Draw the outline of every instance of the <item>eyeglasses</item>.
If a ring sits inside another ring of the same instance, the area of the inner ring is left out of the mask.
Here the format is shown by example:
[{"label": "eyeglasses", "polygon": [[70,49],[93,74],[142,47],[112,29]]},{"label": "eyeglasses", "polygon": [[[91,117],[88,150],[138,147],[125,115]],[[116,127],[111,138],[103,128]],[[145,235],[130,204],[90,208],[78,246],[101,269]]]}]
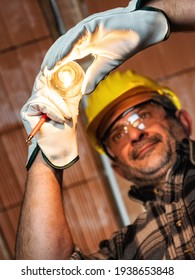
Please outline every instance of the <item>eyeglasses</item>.
[{"label": "eyeglasses", "polygon": [[116,119],[108,128],[104,134],[104,136],[99,140],[106,153],[113,159],[116,154],[130,141],[131,135],[129,128],[129,126],[136,128],[143,131],[155,124],[158,123],[166,117],[166,112],[163,106],[154,101],[149,100],[134,107],[128,109],[119,116]]}]

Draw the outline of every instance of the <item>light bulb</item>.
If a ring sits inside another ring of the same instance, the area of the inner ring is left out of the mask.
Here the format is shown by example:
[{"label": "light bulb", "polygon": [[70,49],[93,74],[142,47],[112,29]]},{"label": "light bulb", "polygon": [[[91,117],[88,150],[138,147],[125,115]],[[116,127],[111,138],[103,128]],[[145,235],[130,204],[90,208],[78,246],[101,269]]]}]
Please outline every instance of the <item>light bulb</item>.
[{"label": "light bulb", "polygon": [[72,61],[66,64],[65,64],[60,67],[55,71],[55,67],[54,69],[51,73],[47,75],[47,80],[49,87],[56,91],[64,98],[70,97],[74,97],[75,96],[81,92],[81,88],[85,73],[80,65],[74,61]]}]

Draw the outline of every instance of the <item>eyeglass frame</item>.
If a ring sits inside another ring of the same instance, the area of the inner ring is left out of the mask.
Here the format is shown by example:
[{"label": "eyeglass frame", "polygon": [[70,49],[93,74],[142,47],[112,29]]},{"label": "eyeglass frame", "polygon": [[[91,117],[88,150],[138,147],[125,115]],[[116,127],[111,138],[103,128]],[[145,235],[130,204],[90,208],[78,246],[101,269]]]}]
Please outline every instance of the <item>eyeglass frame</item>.
[{"label": "eyeglass frame", "polygon": [[175,115],[176,109],[174,108],[171,109],[162,105],[160,102],[153,99],[148,99],[150,100],[145,101],[134,106],[126,110],[117,117],[108,127],[104,133],[104,135],[103,136],[99,138],[99,143],[102,147],[105,152],[109,157],[111,159],[114,161],[115,159],[109,152],[105,143],[105,139],[108,137],[110,132],[112,128],[115,124],[118,121],[124,117],[129,113],[135,109],[144,105],[150,104],[152,103],[162,106],[165,111],[165,112],[169,114],[169,116],[175,117]]}]

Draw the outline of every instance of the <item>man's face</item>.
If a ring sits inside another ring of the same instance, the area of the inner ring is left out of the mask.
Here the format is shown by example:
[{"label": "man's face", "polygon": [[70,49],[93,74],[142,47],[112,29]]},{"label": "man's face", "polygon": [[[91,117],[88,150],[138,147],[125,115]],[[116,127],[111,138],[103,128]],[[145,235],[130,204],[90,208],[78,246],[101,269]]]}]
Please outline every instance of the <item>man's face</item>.
[{"label": "man's face", "polygon": [[137,108],[118,120],[112,127],[108,137],[107,144],[109,148],[109,151],[115,158],[114,166],[119,170],[121,175],[127,179],[138,185],[154,184],[158,184],[165,179],[164,178],[168,170],[174,163],[176,159],[176,143],[181,142],[186,136],[183,126],[175,118],[171,117],[167,114],[162,106],[155,104],[148,104],[142,107]]}]

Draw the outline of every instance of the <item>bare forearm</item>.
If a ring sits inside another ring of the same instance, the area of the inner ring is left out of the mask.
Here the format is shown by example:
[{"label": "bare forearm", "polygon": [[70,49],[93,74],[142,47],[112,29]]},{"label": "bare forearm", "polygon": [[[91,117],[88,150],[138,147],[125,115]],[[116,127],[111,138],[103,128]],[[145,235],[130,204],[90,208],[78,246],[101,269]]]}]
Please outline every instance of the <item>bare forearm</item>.
[{"label": "bare forearm", "polygon": [[66,259],[71,254],[73,246],[71,235],[67,224],[64,212],[60,187],[60,182],[62,179],[62,172],[51,169],[43,160],[40,153],[35,160],[29,172],[28,177],[25,196],[23,204],[17,236],[16,249],[16,259]]},{"label": "bare forearm", "polygon": [[172,31],[194,31],[195,29],[195,1],[193,0],[150,0],[146,1],[146,5],[158,8],[164,11],[167,15],[169,19]]}]

